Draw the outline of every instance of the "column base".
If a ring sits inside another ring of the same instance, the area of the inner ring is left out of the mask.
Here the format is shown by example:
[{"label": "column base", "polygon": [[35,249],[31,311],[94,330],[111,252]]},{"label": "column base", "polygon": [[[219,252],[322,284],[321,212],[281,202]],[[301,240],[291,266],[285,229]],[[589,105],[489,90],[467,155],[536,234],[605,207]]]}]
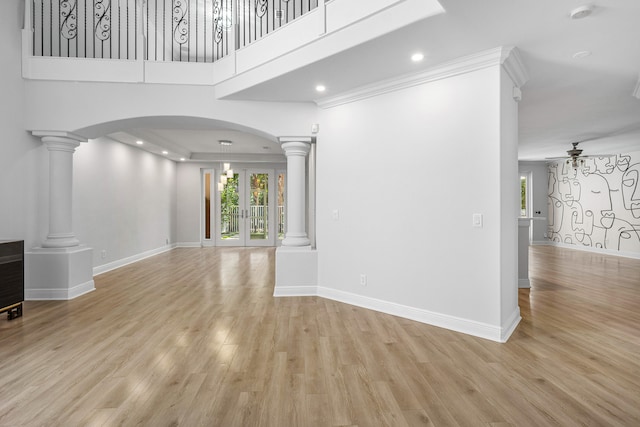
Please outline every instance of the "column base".
[{"label": "column base", "polygon": [[42,245],[43,248],[71,248],[78,247],[80,243],[78,239],[74,237],[73,233],[68,235],[56,235],[58,236],[49,235]]},{"label": "column base", "polygon": [[92,249],[85,246],[78,246],[71,248],[34,248],[25,253],[25,300],[69,300],[95,290],[93,278],[93,262]]},{"label": "column base", "polygon": [[298,247],[303,248],[308,246],[310,250],[310,240],[305,233],[301,235],[294,235],[286,234],[282,242],[282,246],[291,247]]},{"label": "column base", "polygon": [[274,291],[274,296],[304,296],[317,295],[318,269],[317,251],[312,249],[311,246],[295,247],[283,247],[276,249],[276,281]]}]

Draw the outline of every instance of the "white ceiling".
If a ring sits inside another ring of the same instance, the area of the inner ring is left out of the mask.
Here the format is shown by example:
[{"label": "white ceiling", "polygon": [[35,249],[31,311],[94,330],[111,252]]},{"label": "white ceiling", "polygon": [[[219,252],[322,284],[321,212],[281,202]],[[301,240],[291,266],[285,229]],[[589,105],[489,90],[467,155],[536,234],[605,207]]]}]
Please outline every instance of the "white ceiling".
[{"label": "white ceiling", "polygon": [[[595,3],[592,15],[580,20],[572,20],[569,16],[570,11],[587,2],[578,0],[439,0],[447,13],[429,18],[339,54],[239,92],[230,97],[234,99],[262,100],[311,101],[319,98],[313,87],[321,81],[327,86],[326,96],[332,96],[380,80],[429,68],[446,61],[498,46],[517,46],[531,78],[522,88],[523,95],[519,107],[519,159],[536,160],[563,155],[573,141],[585,141],[580,147],[588,154],[640,151],[640,99],[633,96],[640,74],[640,0],[601,0]],[[208,149],[214,152],[219,148],[209,142],[219,139],[238,141],[237,150],[269,151],[262,148],[275,142],[238,132],[227,134],[223,131],[207,130],[138,129],[139,133],[156,139],[176,151],[197,152]],[[412,63],[408,57],[417,50],[425,53],[425,60],[418,64]],[[591,56],[573,59],[573,53],[590,50]]]},{"label": "white ceiling", "polygon": [[[278,143],[274,141],[249,133],[235,130],[210,128],[206,129],[178,129],[157,124],[152,128],[136,128],[121,132],[116,132],[109,135],[112,139],[129,145],[138,146],[143,149],[161,155],[164,150],[168,151],[167,157],[177,161],[182,159],[203,160],[229,160],[247,162],[285,162],[285,157]],[[223,146],[218,142],[222,140],[231,141],[232,146]],[[142,146],[137,145],[137,141],[143,142]]]}]

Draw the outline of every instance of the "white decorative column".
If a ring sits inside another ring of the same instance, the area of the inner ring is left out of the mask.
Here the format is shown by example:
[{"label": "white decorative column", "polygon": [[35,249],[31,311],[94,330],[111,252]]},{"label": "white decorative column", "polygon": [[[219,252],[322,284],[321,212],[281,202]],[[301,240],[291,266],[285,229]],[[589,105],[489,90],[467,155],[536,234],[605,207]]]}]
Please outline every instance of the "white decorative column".
[{"label": "white decorative column", "polygon": [[287,173],[286,177],[287,199],[287,213],[286,218],[287,230],[282,245],[287,246],[301,247],[310,246],[310,241],[307,235],[305,218],[306,212],[306,204],[305,200],[306,190],[306,157],[310,151],[311,143],[311,138],[307,137],[281,137],[279,139],[287,159]]},{"label": "white decorative column", "polygon": [[50,131],[32,131],[33,136],[40,137],[47,149],[49,160],[49,173],[48,178],[49,195],[48,199],[49,213],[48,223],[49,227],[48,234],[41,247],[33,248],[25,253],[25,300],[50,300],[71,299],[90,291],[94,290],[92,249],[80,244],[73,231],[72,221],[73,167],[73,154],[82,141],[86,143],[86,139],[68,132]]},{"label": "white decorative column", "polygon": [[286,220],[287,230],[281,246],[276,252],[276,283],[273,296],[290,296],[317,295],[317,252],[312,247],[306,231],[306,214],[307,210],[306,191],[307,174],[306,165],[306,159],[313,141],[312,137],[280,137],[279,141],[287,159],[286,191],[287,195],[286,207]]},{"label": "white decorative column", "polygon": [[49,156],[49,233],[42,245],[43,248],[61,248],[78,246],[79,242],[72,230],[72,198],[73,176],[73,155],[76,149],[80,144],[80,140],[68,137],[44,135],[41,139],[47,148]]}]

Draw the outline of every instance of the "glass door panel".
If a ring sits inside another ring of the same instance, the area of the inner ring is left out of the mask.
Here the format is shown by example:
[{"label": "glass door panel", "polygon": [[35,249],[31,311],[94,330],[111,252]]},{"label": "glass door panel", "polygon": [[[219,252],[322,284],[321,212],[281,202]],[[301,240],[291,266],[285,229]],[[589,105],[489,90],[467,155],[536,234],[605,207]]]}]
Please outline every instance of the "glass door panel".
[{"label": "glass door panel", "polygon": [[269,196],[268,192],[269,182],[269,174],[265,173],[249,173],[249,208],[248,215],[249,236],[250,240],[267,240],[269,236]]},{"label": "glass door panel", "polygon": [[[217,246],[275,246],[277,238],[281,239],[284,235],[284,186],[284,174],[277,178],[281,183],[276,182],[277,173],[273,170],[248,169],[250,170],[239,170],[228,176],[224,173],[212,173],[208,185],[205,177],[204,186],[205,190],[209,186],[216,196],[216,204],[210,203],[211,209],[215,216],[215,228],[212,222],[208,227],[206,222],[202,225],[206,233],[210,233]],[[271,195],[269,190],[277,187],[278,198]]]},{"label": "glass door panel", "polygon": [[202,171],[202,197],[201,202],[202,206],[201,239],[201,244],[204,246],[213,246],[215,243],[215,229],[214,225],[215,221],[215,192],[216,178],[215,171],[211,169],[206,169]]},{"label": "glass door panel", "polygon": [[205,234],[204,238],[208,240],[211,239],[211,173],[205,173],[204,178],[204,200],[205,210],[204,214],[205,226]]},{"label": "glass door panel", "polygon": [[219,238],[224,242],[234,243],[236,245],[244,245],[240,241],[242,237],[241,218],[243,211],[240,201],[240,177],[238,173],[234,173],[232,178],[221,174],[218,186],[220,191],[220,234]]}]

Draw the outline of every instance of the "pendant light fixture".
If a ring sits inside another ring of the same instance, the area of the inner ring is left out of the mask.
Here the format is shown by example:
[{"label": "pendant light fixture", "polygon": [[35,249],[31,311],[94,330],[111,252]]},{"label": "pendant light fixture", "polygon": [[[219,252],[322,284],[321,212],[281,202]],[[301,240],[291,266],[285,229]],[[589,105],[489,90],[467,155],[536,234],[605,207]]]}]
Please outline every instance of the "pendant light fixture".
[{"label": "pendant light fixture", "polygon": [[[218,184],[218,190],[223,192],[224,187],[227,183],[228,179],[233,179],[234,175],[230,162],[223,162],[221,165],[222,172]],[[232,146],[233,142],[229,140],[219,140],[219,143],[222,149],[222,157],[223,161],[227,157],[228,147]]]}]

